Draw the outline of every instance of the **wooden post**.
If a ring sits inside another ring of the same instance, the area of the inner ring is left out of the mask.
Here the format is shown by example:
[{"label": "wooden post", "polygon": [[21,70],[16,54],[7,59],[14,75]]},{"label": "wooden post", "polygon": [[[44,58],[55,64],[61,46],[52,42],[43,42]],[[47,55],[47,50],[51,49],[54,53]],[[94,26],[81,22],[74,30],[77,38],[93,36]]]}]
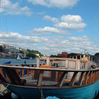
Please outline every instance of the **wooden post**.
[{"label": "wooden post", "polygon": [[78,85],[81,86],[84,73],[85,72],[81,72],[81,74],[79,78]]},{"label": "wooden post", "polygon": [[29,76],[29,74],[30,70],[27,70],[27,76]]},{"label": "wooden post", "polygon": [[22,69],[22,76],[24,76],[24,69]]},{"label": "wooden post", "polygon": [[96,80],[96,70],[95,72],[95,82]]},{"label": "wooden post", "polygon": [[41,66],[40,65],[40,59],[38,55],[37,57],[37,67]]},{"label": "wooden post", "polygon": [[88,84],[91,84],[92,72],[90,72],[89,75]]},{"label": "wooden post", "polygon": [[3,81],[7,82],[4,76],[1,68],[0,69],[0,79]]},{"label": "wooden post", "polygon": [[92,79],[92,83],[96,82],[95,81],[95,72],[93,70]]},{"label": "wooden post", "polygon": [[34,79],[34,72],[35,71],[31,70],[32,79]]},{"label": "wooden post", "polygon": [[42,80],[43,75],[43,71],[40,71],[39,76],[37,83],[37,86],[40,87]]},{"label": "wooden post", "polygon": [[88,75],[89,71],[88,73],[87,71],[84,77],[84,85],[87,85]]},{"label": "wooden post", "polygon": [[46,65],[50,65],[50,58],[48,56]]},{"label": "wooden post", "polygon": [[16,69],[16,72],[19,76],[19,72],[18,69]]},{"label": "wooden post", "polygon": [[63,74],[62,74],[58,83],[58,86],[61,87],[62,87],[62,85],[66,76],[68,72],[63,72]]},{"label": "wooden post", "polygon": [[0,74],[1,74],[3,78],[5,78],[3,73],[1,68],[0,70]]},{"label": "wooden post", "polygon": [[80,60],[82,58],[80,54]]},{"label": "wooden post", "polygon": [[79,72],[74,72],[74,73],[70,82],[69,86],[73,86],[74,84],[75,79],[78,73]]}]

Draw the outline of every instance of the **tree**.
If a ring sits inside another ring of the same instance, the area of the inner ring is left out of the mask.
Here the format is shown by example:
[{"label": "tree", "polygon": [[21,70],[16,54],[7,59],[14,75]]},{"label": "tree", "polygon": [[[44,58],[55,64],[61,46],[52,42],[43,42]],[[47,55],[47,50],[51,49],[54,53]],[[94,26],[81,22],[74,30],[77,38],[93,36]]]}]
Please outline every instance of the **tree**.
[{"label": "tree", "polygon": [[4,47],[0,46],[0,52],[3,52],[3,48]]},{"label": "tree", "polygon": [[49,56],[52,57],[58,57],[60,56],[54,55]]},{"label": "tree", "polygon": [[95,56],[99,56],[99,52],[95,54]]},{"label": "tree", "polygon": [[35,58],[37,53],[38,54],[41,56],[43,55],[39,52],[39,51],[27,49],[27,51],[26,56],[30,58],[30,57]]}]

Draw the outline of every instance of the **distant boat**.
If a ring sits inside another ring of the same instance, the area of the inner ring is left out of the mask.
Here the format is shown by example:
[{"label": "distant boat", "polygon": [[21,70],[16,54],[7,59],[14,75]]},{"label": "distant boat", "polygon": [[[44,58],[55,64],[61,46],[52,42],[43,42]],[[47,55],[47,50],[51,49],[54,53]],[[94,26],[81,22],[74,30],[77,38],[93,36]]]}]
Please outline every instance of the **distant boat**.
[{"label": "distant boat", "polygon": [[20,55],[18,55],[17,58],[17,60],[21,59]]},{"label": "distant boat", "polygon": [[5,62],[4,64],[11,64],[11,61],[7,61],[9,62]]},{"label": "distant boat", "polygon": [[31,56],[30,59],[33,59]]}]

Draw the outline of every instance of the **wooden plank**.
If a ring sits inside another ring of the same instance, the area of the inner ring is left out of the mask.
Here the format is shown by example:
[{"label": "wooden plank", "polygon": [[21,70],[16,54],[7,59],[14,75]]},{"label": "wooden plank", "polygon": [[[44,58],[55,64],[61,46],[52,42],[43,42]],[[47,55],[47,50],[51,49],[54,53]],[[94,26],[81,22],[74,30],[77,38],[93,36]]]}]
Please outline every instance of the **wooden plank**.
[{"label": "wooden plank", "polygon": [[85,71],[83,72],[92,71],[98,71],[99,69],[99,68],[95,69],[86,70],[82,69],[78,70],[74,69],[67,69],[53,68],[45,68],[33,67],[29,67],[23,66],[25,67],[19,66],[12,66],[4,65],[0,65],[0,68],[7,68],[11,69],[9,68],[16,69],[22,69],[33,70],[37,70],[48,71],[52,71],[65,72],[63,71],[72,72],[81,72]]},{"label": "wooden plank", "polygon": [[84,77],[84,85],[87,85],[88,75],[89,71],[88,73],[87,71]]},{"label": "wooden plank", "polygon": [[2,69],[0,69],[0,73],[3,78],[5,79],[5,77],[2,71]]},{"label": "wooden plank", "polygon": [[73,86],[74,84],[75,79],[78,73],[79,72],[74,72],[74,73],[70,82],[69,86]]},{"label": "wooden plank", "polygon": [[6,80],[4,75],[3,74],[2,70],[0,68],[0,80],[3,82],[7,82],[7,80]]},{"label": "wooden plank", "polygon": [[96,70],[95,72],[95,83],[96,81]]},{"label": "wooden plank", "polygon": [[88,84],[91,84],[92,72],[90,72],[88,78],[89,76],[88,80]]},{"label": "wooden plank", "polygon": [[41,71],[40,70],[39,75],[37,83],[37,86],[40,87],[41,85],[42,80],[43,76],[43,71]]},{"label": "wooden plank", "polygon": [[24,69],[22,69],[22,76],[24,76]]},{"label": "wooden plank", "polygon": [[64,80],[68,72],[63,72],[63,74],[62,74],[58,83],[58,86],[61,87],[62,87]]},{"label": "wooden plank", "polygon": [[29,76],[29,74],[30,70],[27,70],[27,76]]},{"label": "wooden plank", "polygon": [[99,79],[99,71],[96,71],[96,81],[98,81]]},{"label": "wooden plank", "polygon": [[32,79],[34,79],[34,72],[35,71],[31,70]]},{"label": "wooden plank", "polygon": [[85,72],[81,72],[81,74],[78,82],[78,86],[81,86],[83,78],[83,76]]},{"label": "wooden plank", "polygon": [[92,77],[92,83],[96,82],[95,81],[95,72],[93,72]]},{"label": "wooden plank", "polygon": [[60,72],[56,72],[56,83],[58,80],[58,73]]},{"label": "wooden plank", "polygon": [[18,69],[16,69],[16,72],[19,76],[19,72]]},{"label": "wooden plank", "polygon": [[0,81],[3,82],[7,82],[5,78],[3,78],[3,77],[0,72]]}]

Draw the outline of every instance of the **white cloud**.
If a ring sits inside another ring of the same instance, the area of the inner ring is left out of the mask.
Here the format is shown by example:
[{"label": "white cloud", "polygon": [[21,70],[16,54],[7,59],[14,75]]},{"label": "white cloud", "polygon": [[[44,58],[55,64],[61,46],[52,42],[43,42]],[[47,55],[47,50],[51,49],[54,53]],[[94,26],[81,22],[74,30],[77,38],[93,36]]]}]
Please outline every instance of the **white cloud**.
[{"label": "white cloud", "polygon": [[7,33],[5,32],[0,32],[0,42],[12,45],[13,45],[17,47],[28,48],[32,49],[30,48],[35,48],[35,45],[43,40],[42,38],[30,36],[24,36],[18,33],[12,32]]},{"label": "white cloud", "polygon": [[61,22],[57,24],[55,24],[56,27],[69,29],[74,30],[78,30],[79,31],[83,30],[84,27],[85,29],[86,24],[84,23],[69,23],[65,22]]},{"label": "white cloud", "polygon": [[14,3],[13,3],[9,0],[0,0],[0,5],[1,3],[0,9],[0,13],[8,14],[13,15],[18,15],[22,14],[27,15],[31,15],[32,13],[30,10],[27,6],[21,7],[18,2]]},{"label": "white cloud", "polygon": [[50,7],[65,8],[72,7],[76,4],[78,4],[76,3],[80,0],[27,0],[30,2],[34,5],[40,5]]},{"label": "white cloud", "polygon": [[79,15],[63,15],[63,17],[62,15],[60,19],[54,17],[48,16],[44,16],[44,19],[49,20],[55,24],[53,25],[59,28],[61,28],[73,30],[82,31],[86,26],[86,25],[83,21],[82,17]]},{"label": "white cloud", "polygon": [[50,33],[63,34],[70,34],[68,33],[67,32],[60,29],[55,28],[53,27],[49,27],[47,26],[43,28],[36,28],[32,30],[32,33],[49,33],[50,35]]},{"label": "white cloud", "polygon": [[77,15],[63,15],[62,17],[61,15],[61,20],[62,22],[75,23],[81,23],[82,21],[82,20],[81,16]]},{"label": "white cloud", "polygon": [[57,23],[58,22],[58,18],[53,17],[49,16],[44,16],[44,19],[48,20],[54,23]]},{"label": "white cloud", "polygon": [[97,52],[99,52],[99,46],[96,46],[87,36],[71,37],[65,38],[61,36],[62,37],[58,36],[52,37],[52,36],[50,37],[46,36],[48,37],[39,36],[41,37],[37,36],[25,36],[19,33],[15,33],[11,32],[8,33],[4,32],[0,32],[0,43],[4,43],[12,45],[16,47],[19,47],[27,49],[27,48],[32,49],[34,49],[40,51],[45,54],[49,54],[48,55],[61,53],[63,51],[71,53],[70,52],[80,53],[86,49],[89,53],[93,54]]},{"label": "white cloud", "polygon": [[82,20],[81,16],[77,15],[65,15],[61,16],[61,22],[60,22],[54,25],[57,27],[69,29],[80,31],[83,30],[84,27],[85,29],[86,25],[83,21],[82,23],[83,18]]}]

